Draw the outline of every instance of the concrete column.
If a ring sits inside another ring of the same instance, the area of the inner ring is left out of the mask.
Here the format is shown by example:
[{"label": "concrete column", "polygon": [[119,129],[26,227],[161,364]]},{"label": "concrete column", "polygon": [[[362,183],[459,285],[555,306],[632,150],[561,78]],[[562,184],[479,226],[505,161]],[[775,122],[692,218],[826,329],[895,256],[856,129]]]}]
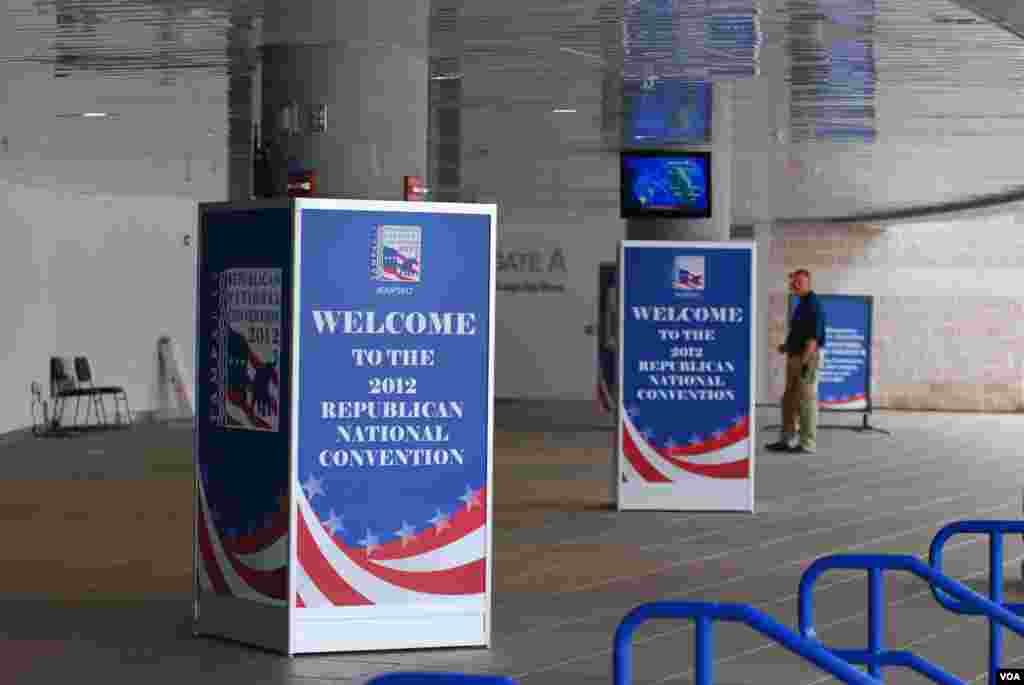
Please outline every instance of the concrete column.
[{"label": "concrete column", "polygon": [[725,241],[730,239],[732,203],[733,111],[732,83],[727,82],[716,82],[712,87],[713,97],[711,124],[712,128],[712,138],[710,146],[685,146],[689,150],[697,149],[710,150],[712,158],[712,217],[708,219],[627,219],[626,238],[632,240]]},{"label": "concrete column", "polygon": [[253,190],[253,121],[255,116],[254,99],[254,90],[259,85],[253,81],[257,66],[254,45],[254,18],[248,14],[238,13],[233,16],[228,35],[228,42],[231,65],[228,82],[228,199],[232,201],[245,201],[251,198]]},{"label": "concrete column", "polygon": [[[285,195],[288,166],[316,171],[316,196],[390,200],[401,199],[403,175],[426,175],[428,115],[428,42],[429,2],[414,0],[267,0],[264,11],[262,65],[262,128],[272,143],[270,152],[276,192]],[[313,132],[310,117],[318,106],[326,106],[326,131]],[[291,133],[282,129],[282,112],[292,103]]]}]

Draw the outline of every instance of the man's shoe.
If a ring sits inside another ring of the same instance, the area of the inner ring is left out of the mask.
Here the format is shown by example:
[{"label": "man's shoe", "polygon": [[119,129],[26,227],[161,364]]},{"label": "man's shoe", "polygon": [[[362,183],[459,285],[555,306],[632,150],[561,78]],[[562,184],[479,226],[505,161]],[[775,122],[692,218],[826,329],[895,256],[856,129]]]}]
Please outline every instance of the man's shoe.
[{"label": "man's shoe", "polygon": [[815,450],[810,450],[802,446],[798,445],[797,446],[789,448],[788,452],[792,454],[803,454],[810,455],[815,454]]},{"label": "man's shoe", "polygon": [[789,451],[792,449],[790,445],[787,441],[781,440],[776,442],[765,445],[765,449],[771,451],[776,451],[780,452]]}]

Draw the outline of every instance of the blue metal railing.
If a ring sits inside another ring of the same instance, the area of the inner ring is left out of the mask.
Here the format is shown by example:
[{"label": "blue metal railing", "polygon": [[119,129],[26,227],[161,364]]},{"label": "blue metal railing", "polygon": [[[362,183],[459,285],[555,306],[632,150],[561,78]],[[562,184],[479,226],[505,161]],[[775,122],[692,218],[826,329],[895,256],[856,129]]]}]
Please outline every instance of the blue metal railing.
[{"label": "blue metal railing", "polygon": [[[1011,604],[1003,602],[1003,574],[1004,554],[1003,535],[1008,534],[1024,533],[1024,521],[1000,520],[966,520],[952,523],[942,528],[934,537],[929,550],[929,564],[938,573],[942,574],[942,556],[943,548],[947,540],[955,535],[964,534],[987,534],[990,540],[989,555],[989,600],[1016,614],[1024,614],[1024,604]],[[989,621],[989,684],[996,683],[996,673],[1002,660],[1002,626],[990,616]],[[985,612],[964,602],[953,599],[933,584],[932,592],[938,602],[948,610],[963,615],[985,615]]]},{"label": "blue metal railing", "polygon": [[804,638],[817,641],[813,615],[813,588],[818,578],[829,569],[867,570],[869,574],[869,632],[867,649],[831,649],[832,653],[849,662],[866,665],[870,674],[882,680],[882,667],[891,666],[908,667],[942,685],[964,685],[962,681],[910,652],[885,650],[883,644],[885,610],[883,572],[887,570],[909,572],[929,582],[933,590],[937,588],[959,599],[965,607],[1024,636],[1024,621],[1014,613],[932,568],[915,557],[907,555],[840,555],[825,556],[812,563],[801,578],[799,589],[799,630]]},{"label": "blue metal railing", "polygon": [[726,621],[743,623],[807,660],[849,685],[880,685],[880,681],[866,674],[842,659],[834,655],[816,641],[803,638],[767,615],[747,605],[691,602],[664,602],[643,604],[630,611],[617,627],[614,638],[613,667],[614,685],[632,685],[632,635],[641,624],[654,619],[692,619],[695,623],[695,685],[712,685],[713,655],[713,621]]}]

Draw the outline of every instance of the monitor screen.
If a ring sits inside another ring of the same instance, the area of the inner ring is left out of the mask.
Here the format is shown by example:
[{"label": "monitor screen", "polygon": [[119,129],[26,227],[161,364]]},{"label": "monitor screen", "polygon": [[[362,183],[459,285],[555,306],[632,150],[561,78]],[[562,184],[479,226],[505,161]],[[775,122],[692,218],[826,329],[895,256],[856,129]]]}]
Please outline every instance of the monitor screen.
[{"label": "monitor screen", "polygon": [[623,129],[625,145],[647,146],[651,147],[666,144],[704,144],[710,142],[711,130],[711,85],[706,83],[692,83],[681,81],[657,80],[653,82],[628,81],[623,84],[623,102],[624,106]]},{"label": "monitor screen", "polygon": [[621,176],[620,181],[621,215],[624,219],[649,216],[703,218],[711,217],[711,160],[709,152],[691,152],[665,151],[647,152],[630,151],[621,153]]}]

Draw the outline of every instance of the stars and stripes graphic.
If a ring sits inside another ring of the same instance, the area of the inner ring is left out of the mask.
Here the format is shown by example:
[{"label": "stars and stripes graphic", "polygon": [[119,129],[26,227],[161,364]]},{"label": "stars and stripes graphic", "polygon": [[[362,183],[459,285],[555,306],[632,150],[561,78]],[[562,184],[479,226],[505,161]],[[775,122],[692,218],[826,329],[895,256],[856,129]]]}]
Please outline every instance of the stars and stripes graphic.
[{"label": "stars and stripes graphic", "polygon": [[[403,520],[401,527],[393,531],[374,531],[372,526],[359,528],[356,544],[347,543],[340,533],[341,518],[332,511],[328,520],[320,520],[310,501],[325,490],[324,482],[311,475],[297,491],[297,525],[296,606],[304,608],[385,604],[462,603],[472,607],[482,603],[485,598],[487,533],[486,516],[487,491],[466,485],[464,493],[445,508],[433,506],[433,515],[418,521]],[[392,532],[393,539],[383,540],[383,532]]]},{"label": "stars and stripes graphic", "polygon": [[220,595],[238,597],[276,606],[287,606],[288,516],[286,497],[279,498],[280,510],[268,514],[261,523],[252,522],[245,533],[233,529],[225,530],[218,522],[222,518],[216,510],[211,510],[204,478],[199,481],[199,502],[197,524],[197,537],[199,556],[199,581],[201,589]]},{"label": "stars and stripes graphic", "polygon": [[678,290],[705,290],[705,258],[701,256],[676,256],[674,260],[672,287]]},{"label": "stars and stripes graphic", "polygon": [[628,464],[639,479],[655,483],[671,483],[678,479],[680,471],[707,478],[722,479],[747,479],[750,471],[749,447],[750,437],[749,417],[743,415],[735,417],[731,424],[715,430],[707,436],[691,435],[680,444],[673,436],[659,436],[649,429],[639,430],[635,422],[639,412],[631,414],[628,410],[622,413],[622,448]]},{"label": "stars and stripes graphic", "polygon": [[672,286],[679,289],[703,289],[703,276],[689,271],[685,269],[680,269],[677,274],[675,281]]},{"label": "stars and stripes graphic", "polygon": [[422,257],[422,228],[418,226],[376,226],[372,233],[371,240],[371,276],[374,280],[407,283],[417,283],[421,281]]},{"label": "stars and stripes graphic", "polygon": [[[327,520],[319,521],[305,493],[323,488],[322,481],[311,488],[303,487],[298,490],[297,535],[298,564],[294,565],[297,607],[310,608],[386,604],[461,603],[471,607],[483,603],[486,581],[486,490],[466,486],[466,491],[447,512],[435,507],[435,514],[416,526],[406,521],[394,533],[395,539],[384,542],[372,529],[364,529],[357,545],[347,545],[341,537],[343,517],[332,510]],[[278,606],[286,605],[288,562],[288,517],[285,509],[267,518],[269,525],[254,527],[253,532],[219,531],[208,503],[204,486],[200,483],[200,504],[197,524],[200,559],[200,585],[204,590]]]},{"label": "stars and stripes graphic", "polygon": [[405,256],[395,249],[385,246],[382,251],[381,280],[392,280],[406,282],[419,282],[419,259]]}]

